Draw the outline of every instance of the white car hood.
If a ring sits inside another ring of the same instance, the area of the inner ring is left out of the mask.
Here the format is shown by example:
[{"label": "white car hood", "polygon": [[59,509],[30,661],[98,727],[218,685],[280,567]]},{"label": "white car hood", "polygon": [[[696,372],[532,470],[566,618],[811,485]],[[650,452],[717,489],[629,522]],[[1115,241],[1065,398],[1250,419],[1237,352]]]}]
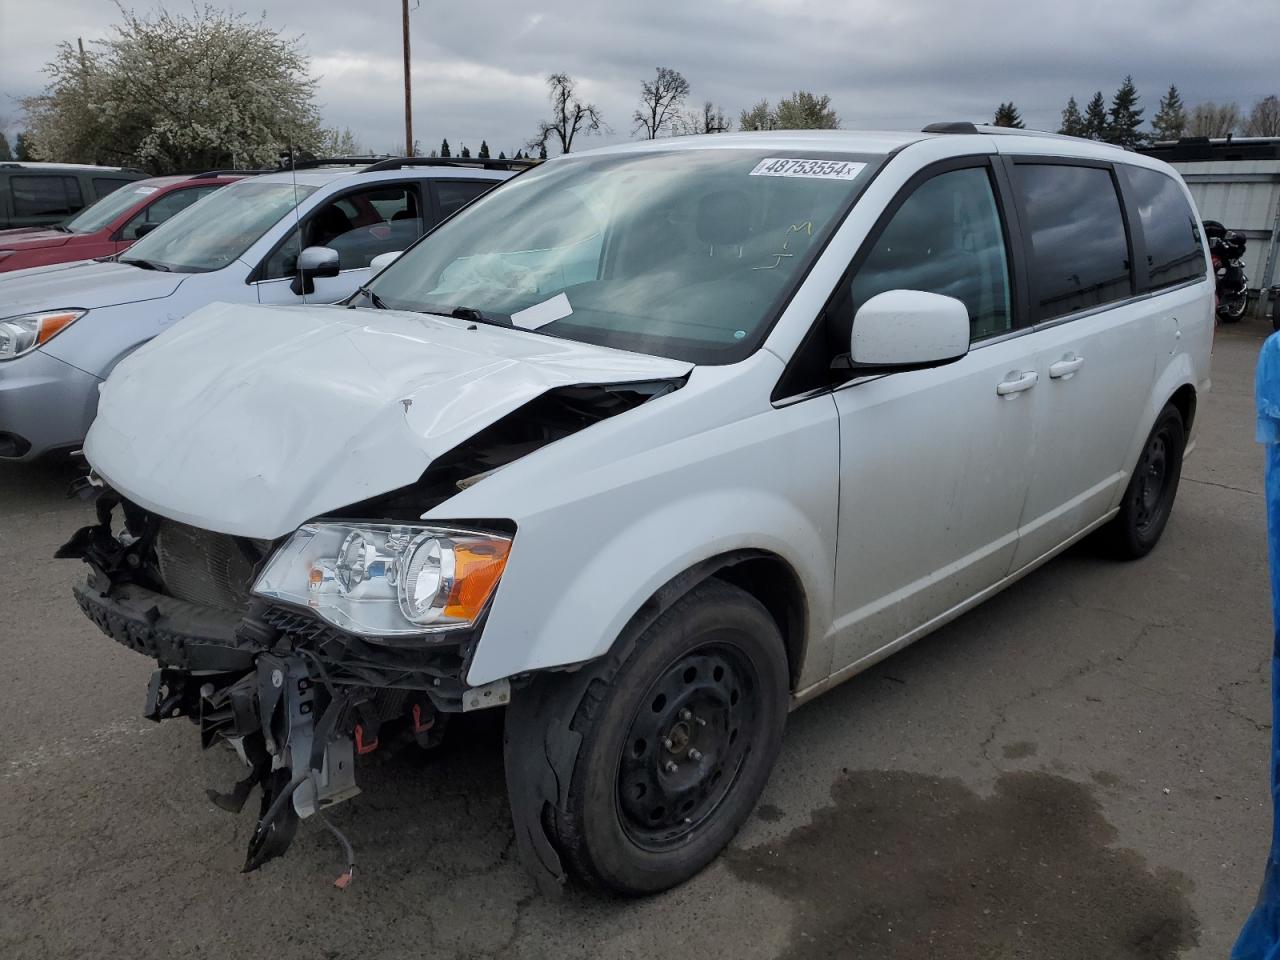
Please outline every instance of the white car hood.
[{"label": "white car hood", "polygon": [[120,363],[103,386],[98,413],[85,442],[85,455],[99,475],[130,500],[164,516],[202,528],[255,538],[278,538],[316,516],[414,482],[434,459],[534,397],[559,386],[632,382],[685,376],[692,364],[447,318],[395,311],[351,310],[339,307],[268,307],[214,304],[193,313]]},{"label": "white car hood", "polygon": [[88,260],[31,268],[0,275],[0,318],[44,310],[64,308],[92,309],[170,297],[190,274],[154,271],[116,262]]}]

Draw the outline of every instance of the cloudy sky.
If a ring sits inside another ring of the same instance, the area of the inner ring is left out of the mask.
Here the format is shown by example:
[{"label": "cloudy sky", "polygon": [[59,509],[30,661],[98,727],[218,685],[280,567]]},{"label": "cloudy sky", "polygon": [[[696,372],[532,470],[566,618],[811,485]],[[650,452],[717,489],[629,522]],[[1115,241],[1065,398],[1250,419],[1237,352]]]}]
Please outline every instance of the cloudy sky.
[{"label": "cloudy sky", "polygon": [[[546,112],[544,76],[563,70],[578,78],[582,94],[599,105],[613,132],[596,143],[629,138],[640,83],[659,64],[680,70],[692,84],[692,101],[713,100],[733,116],[762,97],[774,100],[798,88],[829,93],[844,127],[916,128],[935,119],[988,119],[999,101],[1013,99],[1029,126],[1054,129],[1069,94],[1083,103],[1098,88],[1109,97],[1126,73],[1134,75],[1150,119],[1161,92],[1175,81],[1187,101],[1238,100],[1244,108],[1280,87],[1280,2],[1254,3],[1230,10],[1201,0],[1078,0],[1074,2],[957,0],[411,0],[416,135],[428,149],[447,136],[455,148],[487,139],[493,150],[511,152],[529,138]],[[365,147],[380,153],[403,141],[399,0],[246,0],[233,4],[302,39],[320,81],[319,98],[328,125],[350,127]],[[12,136],[22,123],[17,99],[42,88],[41,69],[58,41],[105,37],[117,12],[110,0],[0,0],[0,126]],[[133,4],[139,12],[155,7],[146,0]]]}]

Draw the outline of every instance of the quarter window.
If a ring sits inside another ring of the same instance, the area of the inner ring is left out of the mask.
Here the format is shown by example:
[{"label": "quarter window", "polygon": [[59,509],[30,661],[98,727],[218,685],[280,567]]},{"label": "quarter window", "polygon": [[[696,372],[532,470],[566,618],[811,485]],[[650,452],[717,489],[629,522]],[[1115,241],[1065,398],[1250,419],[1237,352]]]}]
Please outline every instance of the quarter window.
[{"label": "quarter window", "polygon": [[917,188],[900,206],[872,244],[871,249],[851,281],[848,293],[849,303],[836,307],[838,352],[848,352],[848,327],[860,306],[875,295],[894,289],[918,290],[952,297],[964,303],[969,313],[972,341],[1009,331],[1012,326],[1008,261],[1000,216],[988,169],[982,166],[942,172]]},{"label": "quarter window", "polygon": [[10,180],[15,217],[49,217],[66,216],[76,212],[84,206],[79,182],[75,177],[55,176],[32,176],[14,175]]},{"label": "quarter window", "polygon": [[465,181],[437,181],[435,185],[440,211],[441,219],[446,218],[471,201],[496,185],[496,181],[480,180],[469,180]]},{"label": "quarter window", "polygon": [[1166,287],[1204,276],[1206,272],[1204,248],[1199,224],[1179,185],[1170,177],[1158,171],[1125,165],[1123,169],[1136,205],[1145,243],[1149,282],[1152,288]]},{"label": "quarter window", "polygon": [[1022,201],[1031,248],[1030,269],[1033,302],[1037,305],[1036,319],[1043,321],[1125,298],[1132,293],[1127,237],[1119,200],[1110,171],[1099,167],[1034,163],[1015,166],[1015,184]]}]

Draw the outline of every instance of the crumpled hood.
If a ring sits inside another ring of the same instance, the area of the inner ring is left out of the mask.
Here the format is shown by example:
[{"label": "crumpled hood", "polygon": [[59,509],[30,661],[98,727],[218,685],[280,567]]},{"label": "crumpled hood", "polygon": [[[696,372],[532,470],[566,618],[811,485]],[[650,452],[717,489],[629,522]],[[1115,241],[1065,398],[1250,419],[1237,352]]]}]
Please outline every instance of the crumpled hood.
[{"label": "crumpled hood", "polygon": [[149,270],[112,261],[80,261],[69,263],[29,268],[0,275],[0,318],[42,310],[62,308],[78,308],[91,309],[169,297],[189,274],[169,273]]},{"label": "crumpled hood", "polygon": [[319,515],[414,482],[433,460],[509,412],[550,389],[569,385],[623,383],[685,376],[693,365],[454,319],[412,313],[336,307],[268,307],[215,304],[195,312],[119,364],[103,386],[97,417],[84,444],[86,456],[97,472],[124,496],[162,515],[205,529],[258,538],[277,538]]},{"label": "crumpled hood", "polygon": [[65,232],[47,229],[20,229],[4,231],[0,231],[0,250],[30,250],[63,246],[75,235]]}]

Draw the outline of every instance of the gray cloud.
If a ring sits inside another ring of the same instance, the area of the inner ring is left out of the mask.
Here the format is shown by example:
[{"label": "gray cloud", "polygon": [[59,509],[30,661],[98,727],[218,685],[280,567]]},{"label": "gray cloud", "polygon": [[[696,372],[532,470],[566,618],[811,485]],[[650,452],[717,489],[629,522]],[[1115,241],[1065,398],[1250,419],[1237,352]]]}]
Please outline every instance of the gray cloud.
[{"label": "gray cloud", "polygon": [[[1134,74],[1149,118],[1163,89],[1176,81],[1187,101],[1237,99],[1244,107],[1280,86],[1274,39],[1280,35],[1280,4],[1253,5],[1241,21],[1225,19],[1223,8],[1194,0],[1079,0],[1075,3],[918,0],[700,0],[635,2],[566,0],[464,2],[424,0],[412,15],[416,136],[429,148],[446,136],[454,147],[487,139],[495,153],[522,145],[545,112],[543,76],[564,69],[579,79],[583,94],[599,104],[614,132],[594,142],[627,139],[640,81],[660,63],[681,70],[692,83],[694,102],[711,99],[733,114],[763,97],[775,99],[799,88],[830,93],[845,127],[915,128],[934,119],[988,119],[999,101],[1013,99],[1030,127],[1054,128],[1069,94],[1082,103],[1098,88],[1109,97],[1126,73]],[[350,127],[367,147],[383,151],[402,141],[399,5],[392,0],[355,5],[348,0],[272,0],[265,10],[270,24],[302,37],[322,78],[319,95],[328,124]],[[40,70],[58,40],[103,36],[115,11],[107,0],[0,0],[0,123],[12,133],[22,125],[16,98],[38,91],[44,81]]]}]

